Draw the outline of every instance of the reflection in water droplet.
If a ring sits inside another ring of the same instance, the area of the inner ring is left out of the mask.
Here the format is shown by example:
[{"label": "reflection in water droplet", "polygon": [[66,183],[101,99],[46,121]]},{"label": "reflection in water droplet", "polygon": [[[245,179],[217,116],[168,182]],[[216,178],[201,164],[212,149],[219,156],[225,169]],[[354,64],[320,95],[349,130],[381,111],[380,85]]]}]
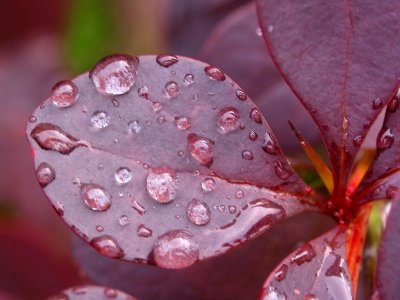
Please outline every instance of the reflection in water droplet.
[{"label": "reflection in water droplet", "polygon": [[206,178],[202,181],[201,185],[203,190],[207,192],[215,190],[215,180],[212,178]]},{"label": "reflection in water droplet", "polygon": [[252,152],[249,150],[244,150],[242,153],[242,158],[244,158],[246,160],[253,160],[254,157]]},{"label": "reflection in water droplet", "polygon": [[55,171],[48,163],[44,162],[43,162],[37,167],[36,171],[36,175],[40,185],[42,186],[40,187],[45,187],[55,179]]},{"label": "reflection in water droplet", "polygon": [[199,162],[204,165],[209,166],[212,164],[213,160],[213,143],[212,141],[208,139],[195,134],[189,134],[188,137],[188,147],[189,151],[194,158]]},{"label": "reflection in water droplet", "polygon": [[91,120],[92,125],[98,128],[103,128],[107,127],[110,123],[111,118],[107,114],[106,112],[102,111],[97,111],[92,115]]},{"label": "reflection in water droplet", "polygon": [[261,124],[262,122],[262,118],[261,114],[257,108],[253,108],[250,113],[250,118],[253,119],[256,123]]},{"label": "reflection in water droplet", "polygon": [[288,268],[288,266],[286,264],[282,264],[279,269],[275,272],[274,277],[277,281],[281,281],[285,279],[287,274]]},{"label": "reflection in water droplet", "polygon": [[184,81],[186,85],[190,85],[194,83],[195,79],[194,81],[194,75],[189,73],[190,74],[186,74],[184,78]]},{"label": "reflection in water droplet", "polygon": [[286,300],[287,298],[284,292],[280,291],[277,289],[271,286],[269,286],[269,287],[265,289],[261,298],[263,300]]},{"label": "reflection in water droplet", "polygon": [[239,190],[236,190],[235,194],[236,198],[241,199],[244,197],[244,191],[241,189],[237,189]]},{"label": "reflection in water droplet", "polygon": [[100,225],[97,225],[96,227],[96,231],[99,232],[103,232],[104,231],[104,227]]},{"label": "reflection in water droplet", "polygon": [[71,81],[67,80],[58,83],[54,86],[51,92],[50,98],[54,105],[58,107],[63,108],[69,107],[76,103],[77,100],[79,95],[79,92],[77,86]]},{"label": "reflection in water droplet", "polygon": [[377,146],[379,150],[383,150],[387,148],[391,147],[394,141],[394,136],[391,129],[389,128],[383,128],[380,133],[377,140]]},{"label": "reflection in water droplet", "polygon": [[251,130],[249,133],[249,139],[253,141],[257,140],[258,136],[257,133]]},{"label": "reflection in water droplet", "polygon": [[292,263],[296,263],[297,265],[301,265],[306,262],[310,262],[316,255],[315,251],[311,244],[308,243],[303,246],[303,247],[299,249],[291,259]]},{"label": "reflection in water droplet", "polygon": [[118,220],[120,225],[123,226],[127,226],[130,222],[129,218],[127,217],[129,216],[123,215],[118,219],[120,220]]},{"label": "reflection in water droplet", "polygon": [[157,119],[158,124],[160,124],[160,125],[165,123],[166,120],[164,116],[159,116]]},{"label": "reflection in water droplet", "polygon": [[112,299],[116,298],[117,296],[117,291],[115,289],[111,288],[105,288],[104,290],[104,294],[107,298]]},{"label": "reflection in water droplet", "polygon": [[139,61],[138,57],[132,57],[128,55],[112,55],[105,58],[98,62],[94,68],[90,71],[89,75],[98,91],[103,94],[116,95],[120,95],[128,92],[135,82],[136,78],[137,68]]},{"label": "reflection in water droplet", "polygon": [[130,169],[126,167],[120,167],[115,173],[115,179],[118,184],[125,184],[131,181],[132,177],[132,173]]},{"label": "reflection in water droplet", "polygon": [[226,78],[225,74],[220,70],[217,68],[213,66],[206,66],[204,70],[207,76],[211,79],[219,81],[224,81]]},{"label": "reflection in water droplet", "polygon": [[49,150],[53,150],[58,152],[62,154],[68,154],[73,151],[76,147],[81,146],[87,146],[86,144],[78,142],[79,140],[66,133],[58,126],[48,123],[40,123],[33,129],[31,133],[31,137],[35,140],[42,149]]},{"label": "reflection in water droplet", "polygon": [[139,121],[131,121],[133,122],[129,122],[127,126],[128,128],[128,132],[132,134],[136,134],[140,132],[141,128],[141,125],[140,127]]},{"label": "reflection in water droplet", "polygon": [[365,138],[361,135],[359,135],[353,138],[353,144],[358,147],[359,146],[363,143],[364,139]]},{"label": "reflection in water droplet", "polygon": [[236,91],[236,95],[239,100],[244,101],[247,99],[247,94],[241,89],[237,89]]},{"label": "reflection in water droplet", "polygon": [[187,231],[179,230],[173,230],[159,237],[154,246],[153,251],[154,259],[157,265],[164,268],[173,269],[179,269],[191,266],[199,259],[199,249],[197,244],[193,240],[193,235]]},{"label": "reflection in water droplet", "polygon": [[121,248],[116,240],[112,237],[108,235],[103,236],[99,237],[93,239],[90,243],[99,253],[105,256],[112,258],[121,258],[124,254]]},{"label": "reflection in water droplet", "polygon": [[289,178],[292,174],[290,170],[288,170],[284,163],[281,161],[276,161],[275,164],[275,172],[278,177],[283,180],[285,180]]},{"label": "reflection in water droplet", "polygon": [[176,55],[160,54],[162,55],[157,55],[156,60],[158,64],[166,68],[179,62],[179,60],[177,56]]},{"label": "reflection in water droplet", "polygon": [[232,205],[229,205],[228,208],[229,213],[234,214],[235,214],[237,210],[236,206]]},{"label": "reflection in water droplet", "polygon": [[219,113],[218,112],[217,125],[219,126],[220,132],[225,133],[223,134],[228,133],[233,131],[238,128],[240,116],[239,112],[236,108],[232,107],[227,107],[222,109],[221,109]]},{"label": "reflection in water droplet", "polygon": [[37,120],[37,118],[33,115],[32,114],[30,118],[29,119],[30,124],[31,123],[35,123]]},{"label": "reflection in water droplet", "polygon": [[308,294],[304,296],[302,300],[319,300],[319,298],[313,294]]},{"label": "reflection in water droplet", "polygon": [[152,230],[151,230],[144,225],[145,224],[140,224],[138,227],[137,231],[137,235],[140,237],[145,237],[143,238],[151,237],[152,235]]},{"label": "reflection in water droplet", "polygon": [[168,203],[172,201],[176,198],[177,194],[178,186],[178,179],[176,174],[174,170],[170,168],[166,167],[162,167],[158,168],[154,168],[147,177],[146,186],[148,192],[153,199],[160,203]]},{"label": "reflection in water droplet", "polygon": [[274,155],[278,153],[278,149],[276,140],[275,139],[270,132],[266,132],[264,136],[264,141],[262,147],[265,152],[269,154]]},{"label": "reflection in water droplet", "polygon": [[209,206],[204,202],[200,200],[196,199],[192,199],[188,204],[187,210],[187,214],[190,221],[195,224],[198,225],[205,225],[209,223],[211,216],[211,212]]},{"label": "reflection in water droplet", "polygon": [[81,184],[81,193],[84,201],[89,208],[94,211],[104,211],[108,209],[110,207],[111,203],[111,197],[108,191],[103,187],[97,184],[91,183],[87,184]]},{"label": "reflection in water droplet", "polygon": [[175,121],[176,125],[179,130],[185,130],[189,129],[191,125],[190,118],[186,117],[175,117]]},{"label": "reflection in water droplet", "polygon": [[179,93],[179,88],[178,84],[174,81],[169,81],[171,82],[167,82],[164,89],[165,94],[169,97],[172,98],[176,97]]},{"label": "reflection in water droplet", "polygon": [[138,96],[143,98],[147,99],[149,94],[149,91],[147,86],[142,86],[144,87],[140,87],[138,90]]}]

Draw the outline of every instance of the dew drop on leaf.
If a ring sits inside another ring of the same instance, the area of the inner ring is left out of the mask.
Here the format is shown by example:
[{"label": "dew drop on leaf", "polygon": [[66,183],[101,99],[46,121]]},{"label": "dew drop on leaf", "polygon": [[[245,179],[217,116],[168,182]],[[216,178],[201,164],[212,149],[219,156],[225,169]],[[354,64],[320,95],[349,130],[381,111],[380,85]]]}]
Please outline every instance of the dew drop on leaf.
[{"label": "dew drop on leaf", "polygon": [[242,199],[244,196],[244,191],[241,189],[239,189],[235,191],[235,197],[239,199]]},{"label": "dew drop on leaf", "polygon": [[118,294],[116,290],[112,288],[105,288],[104,290],[104,294],[106,298],[111,299],[112,299],[116,298]]},{"label": "dew drop on leaf", "polygon": [[77,100],[79,95],[79,91],[77,87],[72,81],[66,80],[67,81],[62,81],[56,84],[53,88],[51,92],[50,98],[54,105],[60,108],[66,108],[71,106],[76,103]]},{"label": "dew drop on leaf", "polygon": [[141,124],[140,126],[139,121],[133,121],[129,122],[127,126],[128,128],[128,132],[132,134],[136,134],[140,132],[141,128]]},{"label": "dew drop on leaf", "polygon": [[356,146],[361,146],[362,142],[363,144],[364,138],[362,135],[359,135],[353,138],[353,144]]},{"label": "dew drop on leaf", "polygon": [[258,137],[257,133],[252,130],[249,132],[249,138],[252,142],[253,141],[257,140]]},{"label": "dew drop on leaf", "polygon": [[184,78],[184,81],[186,85],[190,85],[194,83],[195,79],[194,80],[194,75],[189,73],[190,74],[186,74]]},{"label": "dew drop on leaf", "polygon": [[188,147],[189,151],[194,158],[199,162],[204,165],[209,166],[212,164],[213,160],[213,143],[212,141],[208,139],[195,134],[189,134],[188,137]]},{"label": "dew drop on leaf", "polygon": [[115,173],[115,179],[118,184],[125,184],[131,181],[132,177],[132,173],[130,169],[126,167],[120,167]]},{"label": "dew drop on leaf", "polygon": [[247,94],[241,89],[237,89],[236,91],[236,95],[239,100],[244,101],[247,99]]},{"label": "dew drop on leaf", "polygon": [[137,235],[140,237],[145,237],[143,238],[151,237],[152,235],[152,230],[151,230],[144,225],[145,224],[140,224],[138,227],[137,231]]},{"label": "dew drop on leaf", "polygon": [[109,115],[106,112],[102,111],[97,111],[92,115],[91,120],[91,122],[94,127],[99,128],[103,128],[107,127],[110,123],[111,119]]},{"label": "dew drop on leaf", "polygon": [[253,119],[256,123],[260,124],[262,123],[262,119],[260,111],[256,108],[253,108],[250,113],[250,118]]},{"label": "dew drop on leaf", "polygon": [[151,197],[156,201],[160,203],[168,203],[172,201],[176,198],[177,194],[178,186],[178,179],[176,174],[174,170],[170,168],[166,167],[162,167],[158,168],[155,168],[149,172],[149,175],[147,176],[146,185],[147,190]]},{"label": "dew drop on leaf", "polygon": [[196,199],[192,199],[188,204],[187,210],[187,214],[190,221],[195,224],[198,225],[205,225],[209,223],[211,216],[211,212],[209,206],[204,202],[200,200]]},{"label": "dew drop on leaf", "polygon": [[275,163],[275,167],[274,169],[276,174],[280,179],[284,180],[288,179],[291,175],[291,173],[286,167],[282,161],[276,161]]},{"label": "dew drop on leaf", "polygon": [[94,68],[90,71],[89,75],[95,86],[98,91],[103,94],[114,95],[120,95],[128,92],[134,84],[136,79],[137,67],[139,60],[137,57],[132,57],[128,55],[121,55],[113,55],[106,57],[97,63]]},{"label": "dew drop on leaf", "polygon": [[238,110],[236,108],[232,107],[228,107],[221,109],[219,113],[218,112],[217,124],[221,133],[228,133],[233,131],[238,128],[239,124],[240,115]]},{"label": "dew drop on leaf", "polygon": [[244,150],[242,153],[242,158],[246,160],[253,160],[254,157],[252,152],[249,150]]},{"label": "dew drop on leaf", "polygon": [[144,87],[140,87],[138,90],[138,96],[143,98],[147,99],[149,95],[149,91],[147,86],[142,86]]},{"label": "dew drop on leaf", "polygon": [[121,248],[116,240],[112,237],[108,235],[104,235],[106,236],[97,237],[93,239],[90,243],[99,253],[105,256],[112,258],[121,258],[124,254],[123,250]]},{"label": "dew drop on leaf", "polygon": [[387,110],[392,113],[396,112],[398,108],[400,103],[400,99],[399,96],[394,97],[389,103],[388,102]]},{"label": "dew drop on leaf", "polygon": [[103,187],[97,184],[91,183],[87,183],[89,184],[81,184],[81,192],[83,199],[85,203],[91,210],[96,211],[104,211],[108,209],[111,205],[111,197],[108,191]]},{"label": "dew drop on leaf", "polygon": [[204,70],[207,76],[211,79],[219,81],[224,81],[226,78],[225,74],[220,70],[217,68],[213,66],[206,66]]},{"label": "dew drop on leaf", "polygon": [[40,187],[45,187],[55,179],[55,171],[48,163],[44,162],[43,162],[37,167],[36,171],[36,175],[40,185],[42,186]]},{"label": "dew drop on leaf", "polygon": [[376,110],[377,109],[381,108],[383,105],[383,101],[382,103],[381,97],[380,99],[379,97],[375,99],[372,104],[372,108]]},{"label": "dew drop on leaf", "polygon": [[175,117],[175,121],[176,125],[179,130],[186,130],[190,128],[191,124],[190,119],[187,117]]},{"label": "dew drop on leaf", "polygon": [[277,143],[276,142],[273,136],[268,132],[266,132],[264,136],[264,141],[262,147],[265,152],[269,154],[274,155],[278,153]]},{"label": "dew drop on leaf", "polygon": [[162,66],[167,68],[179,62],[179,61],[178,57],[174,55],[162,54],[161,55],[157,55],[156,60],[157,63]]},{"label": "dew drop on leaf", "polygon": [[202,181],[201,185],[202,189],[206,192],[209,192],[215,190],[215,180],[212,178],[206,178]]},{"label": "dew drop on leaf", "polygon": [[297,265],[301,265],[306,262],[310,262],[316,255],[315,251],[311,244],[307,243],[295,253],[291,260],[293,262],[291,263],[296,263]]},{"label": "dew drop on leaf", "polygon": [[167,82],[164,89],[165,94],[169,97],[172,98],[176,97],[179,93],[179,88],[178,84],[174,81],[169,81],[171,82]]},{"label": "dew drop on leaf", "polygon": [[277,281],[281,281],[285,279],[286,277],[287,272],[288,270],[288,266],[286,264],[282,264],[280,268],[275,272],[274,277]]},{"label": "dew drop on leaf", "polygon": [[287,298],[285,294],[277,289],[271,286],[269,286],[267,290],[267,291],[263,292],[265,293],[262,298],[259,299],[263,300],[286,300]]},{"label": "dew drop on leaf", "polygon": [[173,269],[179,269],[191,266],[199,259],[199,249],[197,244],[192,239],[193,235],[187,231],[179,230],[173,230],[159,237],[156,242],[154,246],[153,251],[154,259],[157,265],[164,268]]},{"label": "dew drop on leaf", "polygon": [[391,147],[394,141],[394,136],[391,129],[389,128],[385,129],[382,129],[378,137],[377,142],[377,146],[379,150],[383,150],[387,148]]},{"label": "dew drop on leaf", "polygon": [[122,215],[118,220],[119,224],[122,226],[127,226],[130,222],[129,217],[125,215]]}]

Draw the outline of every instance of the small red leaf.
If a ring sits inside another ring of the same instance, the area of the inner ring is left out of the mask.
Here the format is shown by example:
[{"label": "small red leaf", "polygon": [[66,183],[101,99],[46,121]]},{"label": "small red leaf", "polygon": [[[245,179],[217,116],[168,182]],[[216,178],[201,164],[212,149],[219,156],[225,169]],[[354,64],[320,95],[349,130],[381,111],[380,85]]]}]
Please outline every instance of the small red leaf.
[{"label": "small red leaf", "polygon": [[47,299],[50,300],[86,300],[90,299],[107,300],[111,299],[120,300],[136,300],[138,299],[125,293],[119,290],[113,288],[105,287],[90,285],[83,285],[81,286],[75,286],[65,290],[56,295],[53,296]]},{"label": "small red leaf", "polygon": [[[131,59],[123,54],[102,60],[90,74],[84,74],[72,81],[80,93],[75,103],[68,107],[58,107],[49,98],[34,112],[36,120],[28,125],[27,132],[35,154],[35,165],[48,164],[54,172],[54,179],[43,188],[55,208],[73,230],[102,254],[110,257],[174,268],[186,267],[201,259],[224,252],[258,234],[277,221],[307,209],[300,201],[307,196],[309,189],[292,170],[264,119],[250,99],[243,101],[237,97],[238,86],[219,69],[187,58],[177,57],[179,61],[166,67],[159,64],[155,56],[145,56]],[[265,151],[263,136],[275,151]],[[252,131],[261,138],[254,140],[248,137]],[[192,81],[186,82],[190,73]]]}]

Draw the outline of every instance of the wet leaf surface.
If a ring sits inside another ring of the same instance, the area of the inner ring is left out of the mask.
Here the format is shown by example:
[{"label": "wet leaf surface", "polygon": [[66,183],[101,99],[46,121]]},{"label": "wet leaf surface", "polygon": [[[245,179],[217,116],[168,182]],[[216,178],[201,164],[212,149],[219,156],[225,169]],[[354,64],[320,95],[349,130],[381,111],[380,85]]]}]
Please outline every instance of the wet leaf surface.
[{"label": "wet leaf surface", "polygon": [[[65,107],[53,98],[61,93],[54,93],[35,111],[27,130],[34,154],[37,173],[40,182],[47,181],[44,190],[57,212],[76,233],[104,255],[131,261],[155,264],[167,268],[180,268],[189,266],[198,260],[224,252],[258,234],[280,219],[293,215],[307,208],[300,202],[309,196],[310,190],[290,167],[264,119],[250,99],[243,100],[236,94],[240,88],[218,69],[193,60],[178,57],[179,62],[164,67],[155,56],[130,57],[125,54],[104,58],[90,73],[83,74],[72,81],[79,92],[66,88],[62,103],[73,103]],[[187,74],[193,75],[194,80],[187,83]],[[250,133],[257,133],[258,139],[249,138]],[[43,172],[43,163],[47,164],[47,172]]]},{"label": "wet leaf surface", "polygon": [[336,184],[336,194],[339,196],[343,194],[351,166],[360,145],[359,140],[365,137],[367,131],[382,109],[392,96],[396,87],[400,69],[398,57],[399,49],[399,37],[397,33],[400,22],[396,12],[400,9],[398,1],[386,1],[380,4],[373,1],[351,1],[337,1],[333,2],[319,1],[304,3],[292,1],[258,0],[259,16],[267,45],[280,70],[289,84],[312,115],[321,131],[329,153]]},{"label": "wet leaf surface", "polygon": [[106,300],[110,299],[123,300],[136,300],[138,299],[125,293],[119,290],[113,288],[105,287],[90,285],[84,285],[72,287],[63,291],[58,294],[47,299],[50,300]]},{"label": "wet leaf surface", "polygon": [[344,228],[336,227],[327,233],[310,242],[306,243],[283,260],[269,276],[263,287],[263,289],[260,299],[266,300],[273,299],[280,299],[284,300],[297,299],[327,299],[331,300],[336,299],[352,299],[351,281],[349,274],[345,256],[345,235]]}]

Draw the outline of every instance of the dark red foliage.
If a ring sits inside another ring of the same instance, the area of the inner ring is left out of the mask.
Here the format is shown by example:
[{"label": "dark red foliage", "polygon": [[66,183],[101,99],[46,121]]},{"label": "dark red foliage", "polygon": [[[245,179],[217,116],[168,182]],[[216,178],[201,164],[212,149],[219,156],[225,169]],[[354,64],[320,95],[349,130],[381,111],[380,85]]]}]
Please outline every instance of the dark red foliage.
[{"label": "dark red foliage", "polygon": [[58,294],[47,299],[50,300],[89,300],[87,299],[106,300],[112,299],[119,300],[138,300],[136,298],[116,289],[107,287],[96,286],[92,285],[82,285],[80,286],[75,286],[65,290]]}]

